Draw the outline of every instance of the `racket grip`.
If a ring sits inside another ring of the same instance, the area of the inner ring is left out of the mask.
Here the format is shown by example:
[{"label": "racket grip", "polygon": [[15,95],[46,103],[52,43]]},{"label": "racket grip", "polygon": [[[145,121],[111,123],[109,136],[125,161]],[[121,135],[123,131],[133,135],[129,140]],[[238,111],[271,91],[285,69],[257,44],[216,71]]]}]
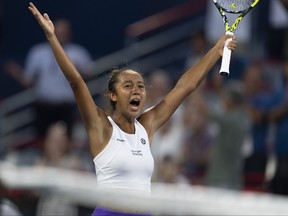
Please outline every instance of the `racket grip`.
[{"label": "racket grip", "polygon": [[[230,39],[227,39],[224,46],[222,59],[220,71],[219,70],[220,75],[224,76],[228,76],[230,72],[229,71],[231,56],[231,50],[227,48],[227,44],[231,41],[232,41],[232,38],[228,38]],[[226,34],[230,34],[233,35],[233,33],[231,32],[226,32]]]}]

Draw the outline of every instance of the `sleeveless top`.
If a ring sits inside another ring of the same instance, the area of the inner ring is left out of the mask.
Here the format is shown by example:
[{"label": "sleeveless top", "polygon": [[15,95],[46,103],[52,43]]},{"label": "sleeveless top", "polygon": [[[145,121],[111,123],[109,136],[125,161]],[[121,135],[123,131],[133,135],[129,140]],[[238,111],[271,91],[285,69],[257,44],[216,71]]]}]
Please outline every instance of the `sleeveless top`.
[{"label": "sleeveless top", "polygon": [[95,167],[98,185],[102,188],[109,189],[124,189],[142,192],[150,192],[151,180],[154,167],[154,160],[151,153],[149,141],[147,133],[144,127],[135,119],[135,134],[128,134],[121,130],[111,117],[108,118],[113,127],[112,135],[107,145],[93,160]]}]

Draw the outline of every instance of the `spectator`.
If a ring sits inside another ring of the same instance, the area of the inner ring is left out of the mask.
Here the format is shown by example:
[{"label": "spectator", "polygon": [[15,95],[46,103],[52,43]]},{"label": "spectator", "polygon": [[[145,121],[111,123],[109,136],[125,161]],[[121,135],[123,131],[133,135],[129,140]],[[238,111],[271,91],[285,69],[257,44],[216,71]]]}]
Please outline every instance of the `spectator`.
[{"label": "spectator", "polygon": [[[151,150],[154,157],[155,163],[159,162],[163,161],[163,160],[166,155],[170,155],[173,159],[178,161],[181,157],[182,149],[181,142],[182,144],[183,134],[184,130],[181,121],[181,107],[176,110],[176,111],[173,115],[171,119],[170,119],[155,133],[153,141],[151,145]],[[159,103],[164,97],[172,88],[172,83],[170,78],[164,70],[159,69],[152,72],[148,78],[148,93],[146,105],[146,108],[149,108],[155,104]]]},{"label": "spectator", "polygon": [[252,119],[252,131],[251,135],[252,143],[252,154],[248,156],[245,160],[245,165],[244,169],[245,175],[245,185],[246,189],[259,191],[265,190],[264,188],[266,167],[270,151],[268,139],[268,135],[270,130],[270,124],[267,117],[268,112],[272,105],[273,91],[271,87],[265,79],[265,78],[262,66],[260,63],[251,63],[251,64],[244,73],[244,77],[243,77],[245,88],[245,93],[246,105],[251,115]]},{"label": "spectator", "polygon": [[[44,166],[74,170],[83,171],[82,161],[73,151],[73,147],[67,133],[67,128],[64,122],[57,122],[50,126],[47,132],[43,147],[43,151],[38,159],[35,164],[37,166]],[[36,216],[54,215],[63,216],[70,215],[68,216],[78,215],[78,208],[74,204],[70,202],[60,195],[54,194],[55,193],[47,194],[45,193],[40,197],[36,212]]]},{"label": "spectator", "polygon": [[186,130],[184,138],[182,163],[183,163],[184,174],[189,178],[191,184],[196,185],[203,185],[210,153],[211,148],[215,135],[212,129],[211,120],[210,122],[208,110],[206,103],[203,100],[204,95],[203,91],[197,91],[192,97],[192,95],[188,97],[184,104],[183,111],[183,123]]},{"label": "spectator", "polygon": [[180,161],[175,160],[173,156],[167,155],[165,155],[162,159],[157,165],[156,170],[157,168],[157,174],[155,179],[157,183],[158,182],[172,184],[182,184],[187,185],[189,184],[189,180],[182,174],[182,170],[181,165],[179,162]]},{"label": "spectator", "polygon": [[213,119],[217,124],[219,128],[219,131],[212,146],[207,169],[206,182],[208,186],[219,187],[229,189],[238,190],[242,189],[243,183],[243,163],[244,159],[242,153],[242,149],[245,138],[249,135],[251,126],[251,120],[249,114],[244,107],[243,88],[242,83],[237,81],[231,81],[225,85],[221,95],[221,100],[223,104],[223,112],[217,113],[212,111],[210,114]]},{"label": "spectator", "polygon": [[[25,87],[34,87],[37,100],[34,105],[36,117],[35,126],[37,134],[40,138],[44,137],[48,127],[52,123],[60,120],[67,123],[69,136],[71,132],[74,121],[74,112],[75,106],[74,97],[69,85],[69,84],[62,73],[53,55],[53,53],[48,43],[46,42],[32,47],[28,53],[24,69],[22,69],[21,65],[14,61],[6,61],[5,68],[7,72]],[[88,69],[91,63],[91,57],[87,50],[82,46],[72,43],[72,28],[70,22],[65,19],[55,20],[55,33],[59,39],[59,41],[78,70],[84,75],[89,76],[89,71]]]},{"label": "spectator", "polygon": [[173,117],[170,119],[155,133],[153,141],[151,145],[151,150],[152,154],[154,157],[155,163],[162,161],[164,157],[168,154],[172,157],[173,157],[174,160],[179,161],[182,159],[183,146],[182,145],[185,131],[181,122],[179,121],[177,122]]},{"label": "spectator", "polygon": [[268,53],[269,57],[283,59],[286,57],[288,57],[287,52],[288,40],[287,42],[288,17],[288,13],[286,7],[285,9],[285,4],[287,7],[287,2],[279,0],[270,0],[269,7],[269,31],[267,35],[267,39],[266,44],[268,51]]},{"label": "spectator", "polygon": [[56,122],[49,127],[44,142],[43,146],[43,150],[40,155],[38,159],[35,161],[35,165],[44,166],[58,167],[68,169],[78,170],[82,170],[81,161],[79,157],[74,153],[73,148],[72,142],[68,135],[66,123],[62,122]]},{"label": "spectator", "polygon": [[205,32],[203,31],[199,31],[192,35],[191,36],[189,43],[189,48],[190,48],[185,60],[185,70],[191,67],[197,63],[201,58],[208,50],[207,42]]},{"label": "spectator", "polygon": [[167,73],[168,72],[163,69],[156,69],[149,73],[148,77],[147,78],[148,83],[147,87],[148,85],[147,91],[148,89],[147,101],[145,107],[145,108],[149,108],[163,99],[164,96],[171,90],[172,86],[172,84],[171,79]]},{"label": "spectator", "polygon": [[287,184],[288,180],[288,138],[287,134],[288,128],[288,62],[286,61],[284,68],[283,78],[284,86],[280,88],[274,97],[274,104],[269,113],[269,118],[271,122],[275,124],[276,131],[275,132],[275,150],[274,150],[276,157],[276,167],[275,174],[270,183],[270,188],[271,192],[278,194],[284,195],[288,195],[288,188]]}]

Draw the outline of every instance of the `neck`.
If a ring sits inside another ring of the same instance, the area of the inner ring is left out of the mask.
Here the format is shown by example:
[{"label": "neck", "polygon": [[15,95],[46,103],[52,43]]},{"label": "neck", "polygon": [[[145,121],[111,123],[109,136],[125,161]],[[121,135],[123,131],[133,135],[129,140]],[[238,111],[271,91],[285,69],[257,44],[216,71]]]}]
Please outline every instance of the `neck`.
[{"label": "neck", "polygon": [[128,119],[123,117],[123,116],[112,115],[112,117],[113,121],[117,124],[120,129],[125,132],[130,134],[134,134],[135,132],[135,125],[134,127],[135,118]]}]

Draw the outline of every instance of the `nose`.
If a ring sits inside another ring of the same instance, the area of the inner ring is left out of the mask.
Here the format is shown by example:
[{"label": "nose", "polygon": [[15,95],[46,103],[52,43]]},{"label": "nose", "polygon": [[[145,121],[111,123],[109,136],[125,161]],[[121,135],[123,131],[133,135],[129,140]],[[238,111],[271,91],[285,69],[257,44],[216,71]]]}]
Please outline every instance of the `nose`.
[{"label": "nose", "polygon": [[140,89],[136,84],[133,88],[133,94],[140,94]]}]

